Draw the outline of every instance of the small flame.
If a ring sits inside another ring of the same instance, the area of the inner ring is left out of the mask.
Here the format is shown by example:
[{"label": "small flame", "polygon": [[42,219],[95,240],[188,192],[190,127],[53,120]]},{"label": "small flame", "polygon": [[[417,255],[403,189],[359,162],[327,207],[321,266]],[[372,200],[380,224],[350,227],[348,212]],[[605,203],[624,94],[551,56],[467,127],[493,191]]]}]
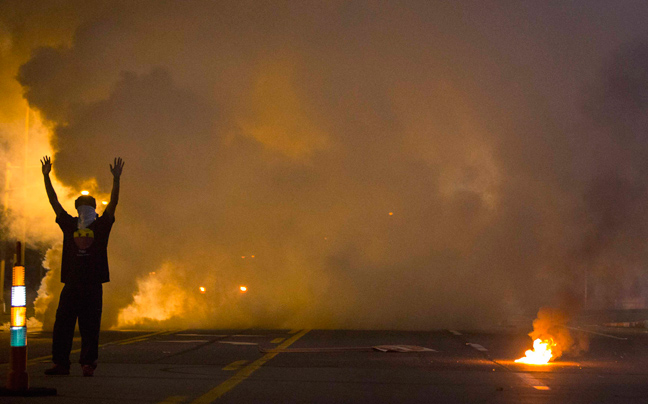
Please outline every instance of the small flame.
[{"label": "small flame", "polygon": [[103,205],[107,205],[109,203],[107,201],[103,201],[101,202]]},{"label": "small flame", "polygon": [[82,193],[81,194],[85,196],[89,195],[89,191],[84,190],[80,192]]},{"label": "small flame", "polygon": [[536,339],[533,343],[533,350],[527,350],[525,353],[525,357],[515,360],[516,363],[532,364],[537,365],[542,365],[547,364],[552,358],[552,352],[551,347],[555,346],[554,340],[547,340],[543,341],[540,339]]},{"label": "small flame", "polygon": [[247,287],[245,286],[240,286],[240,288],[239,288],[241,292],[245,292],[247,291]]},{"label": "small flame", "polygon": [[204,294],[206,290],[205,287],[201,286],[199,288],[200,293],[203,294]]}]

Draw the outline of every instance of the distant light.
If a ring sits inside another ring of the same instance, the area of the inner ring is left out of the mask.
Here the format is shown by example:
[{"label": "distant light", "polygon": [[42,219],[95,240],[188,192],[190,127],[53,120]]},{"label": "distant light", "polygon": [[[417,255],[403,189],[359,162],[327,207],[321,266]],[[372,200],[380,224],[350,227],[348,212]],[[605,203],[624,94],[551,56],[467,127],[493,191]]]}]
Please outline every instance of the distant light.
[{"label": "distant light", "polygon": [[84,190],[80,192],[82,193],[81,194],[85,196],[89,195],[89,191]]},{"label": "distant light", "polygon": [[103,205],[107,205],[109,203],[107,201],[103,201],[101,202]]},{"label": "distant light", "polygon": [[251,258],[255,258],[255,255],[251,255]]},{"label": "distant light", "polygon": [[149,272],[149,275],[154,276],[152,275],[156,275],[156,272]]},{"label": "distant light", "polygon": [[393,212],[389,212],[389,215],[392,216],[393,216]]},{"label": "distant light", "polygon": [[247,287],[245,286],[240,286],[239,288],[242,293],[243,291],[243,293],[247,291]]},{"label": "distant light", "polygon": [[201,286],[199,288],[200,293],[203,294],[204,294],[206,290],[205,287]]},{"label": "distant light", "polygon": [[242,259],[245,259],[245,256],[241,256]]}]

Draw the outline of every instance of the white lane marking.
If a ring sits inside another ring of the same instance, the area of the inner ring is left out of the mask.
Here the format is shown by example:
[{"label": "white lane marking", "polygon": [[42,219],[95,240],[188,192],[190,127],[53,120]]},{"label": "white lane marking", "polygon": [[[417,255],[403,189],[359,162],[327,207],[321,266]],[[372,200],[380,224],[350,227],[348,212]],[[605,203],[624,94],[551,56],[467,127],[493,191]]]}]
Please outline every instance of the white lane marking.
[{"label": "white lane marking", "polygon": [[233,341],[220,341],[218,342],[222,344],[241,345],[259,345],[256,343],[245,342]]},{"label": "white lane marking", "polygon": [[480,351],[485,352],[489,350],[479,344],[469,343],[466,344],[469,345],[475,349]]},{"label": "white lane marking", "polygon": [[152,342],[165,343],[202,343],[209,342],[209,340],[156,340]]},{"label": "white lane marking", "polygon": [[550,390],[550,388],[539,380],[527,373],[514,373],[519,377],[526,383],[532,387],[538,390]]},{"label": "white lane marking", "polygon": [[463,334],[455,330],[449,330],[451,329],[447,330],[454,335],[456,336],[460,336]]},{"label": "white lane marking", "polygon": [[[424,347],[421,347],[421,351],[426,352],[437,352],[436,350]],[[408,346],[404,346],[404,348],[409,349],[413,351],[418,351],[418,349],[414,349]]]},{"label": "white lane marking", "polygon": [[424,352],[438,352],[436,350],[424,347],[407,345],[381,345],[379,346],[374,346],[373,349],[383,352]]},{"label": "white lane marking", "polygon": [[214,334],[174,334],[177,336],[197,337],[225,337],[228,335]]}]

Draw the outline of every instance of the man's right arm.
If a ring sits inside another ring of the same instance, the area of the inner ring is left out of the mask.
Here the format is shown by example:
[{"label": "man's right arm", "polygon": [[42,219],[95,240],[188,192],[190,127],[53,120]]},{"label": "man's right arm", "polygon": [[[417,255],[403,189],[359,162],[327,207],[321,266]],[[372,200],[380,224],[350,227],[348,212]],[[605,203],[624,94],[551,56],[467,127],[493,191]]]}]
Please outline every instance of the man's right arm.
[{"label": "man's right arm", "polygon": [[42,171],[44,178],[45,186],[47,194],[49,201],[57,216],[58,217],[65,212],[62,206],[58,200],[56,193],[54,189],[49,175],[51,171],[52,165],[50,156],[46,156],[41,160],[42,166]]}]

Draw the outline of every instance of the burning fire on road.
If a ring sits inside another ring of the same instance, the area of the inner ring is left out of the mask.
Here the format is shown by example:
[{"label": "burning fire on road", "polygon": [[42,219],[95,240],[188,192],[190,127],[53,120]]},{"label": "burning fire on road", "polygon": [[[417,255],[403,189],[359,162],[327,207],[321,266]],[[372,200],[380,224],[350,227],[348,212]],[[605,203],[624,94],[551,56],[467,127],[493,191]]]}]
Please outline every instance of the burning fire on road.
[{"label": "burning fire on road", "polygon": [[543,307],[539,311],[536,318],[533,323],[534,330],[529,334],[533,341],[533,348],[526,351],[524,356],[514,361],[517,363],[536,365],[546,365],[562,356],[564,354],[577,355],[588,349],[588,341],[585,335],[572,335],[568,326],[569,318],[568,314],[561,310],[547,307]]},{"label": "burning fire on road", "polygon": [[556,344],[550,339],[544,341],[538,338],[533,341],[533,350],[527,350],[524,357],[515,360],[516,363],[520,363],[538,365],[543,365],[548,364],[553,357],[552,352],[552,348]]}]

